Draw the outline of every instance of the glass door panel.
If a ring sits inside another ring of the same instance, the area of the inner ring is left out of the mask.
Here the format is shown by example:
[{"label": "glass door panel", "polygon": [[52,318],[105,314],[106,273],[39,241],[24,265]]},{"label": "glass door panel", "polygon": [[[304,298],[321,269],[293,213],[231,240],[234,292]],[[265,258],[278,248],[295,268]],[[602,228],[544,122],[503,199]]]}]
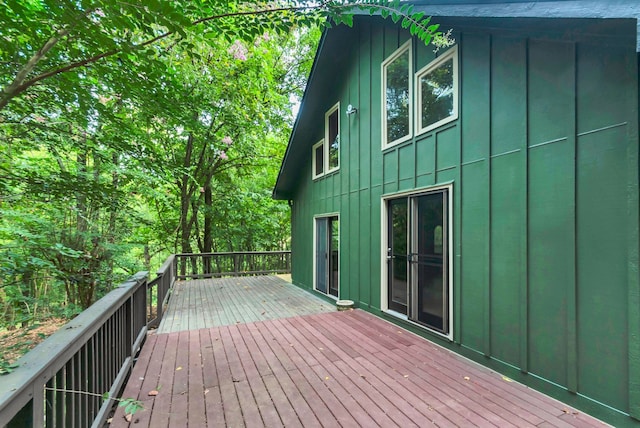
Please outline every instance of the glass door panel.
[{"label": "glass door panel", "polygon": [[339,277],[339,221],[337,217],[332,217],[328,219],[330,236],[328,240],[329,244],[329,252],[330,256],[329,261],[329,293],[337,298],[338,297]]},{"label": "glass door panel", "polygon": [[446,192],[437,192],[412,198],[413,219],[412,224],[412,253],[411,257],[412,267],[412,307],[410,318],[441,332],[448,333],[448,282],[446,276],[447,252],[446,245],[447,241],[446,206]]},{"label": "glass door panel", "polygon": [[408,292],[408,206],[406,197],[389,201],[388,210],[389,212],[387,262],[388,262],[388,308],[402,314],[407,314]]},{"label": "glass door panel", "polygon": [[327,218],[320,218],[316,220],[316,249],[315,253],[316,261],[315,284],[317,290],[326,294],[327,293],[328,271],[328,241],[327,237],[328,235]]}]

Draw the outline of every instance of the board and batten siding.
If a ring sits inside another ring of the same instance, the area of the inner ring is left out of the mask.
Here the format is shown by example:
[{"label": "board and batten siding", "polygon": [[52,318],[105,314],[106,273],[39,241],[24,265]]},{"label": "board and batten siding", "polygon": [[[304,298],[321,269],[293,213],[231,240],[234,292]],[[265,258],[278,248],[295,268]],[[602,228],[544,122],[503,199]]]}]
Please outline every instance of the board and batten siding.
[{"label": "board and batten siding", "polygon": [[[390,24],[365,21],[348,30],[351,62],[336,70],[336,90],[324,99],[327,109],[340,101],[340,171],[312,182],[310,159],[302,169],[292,211],[293,280],[298,286],[313,288],[313,216],[325,213],[340,213],[340,297],[355,300],[358,307],[381,312],[381,197],[386,195],[453,181],[454,346],[470,354],[489,357],[493,366],[534,375],[532,383],[550,393],[559,387],[587,398],[596,410],[607,406],[640,419],[640,286],[638,282],[638,63],[633,41],[622,45],[527,36],[493,31],[455,32],[459,57],[459,120],[388,149],[381,151],[380,94],[380,63],[409,38]],[[435,57],[432,48],[413,41],[414,73]],[[358,108],[357,114],[348,117],[344,110],[349,103]],[[323,117],[318,117],[318,140],[323,132]]]}]

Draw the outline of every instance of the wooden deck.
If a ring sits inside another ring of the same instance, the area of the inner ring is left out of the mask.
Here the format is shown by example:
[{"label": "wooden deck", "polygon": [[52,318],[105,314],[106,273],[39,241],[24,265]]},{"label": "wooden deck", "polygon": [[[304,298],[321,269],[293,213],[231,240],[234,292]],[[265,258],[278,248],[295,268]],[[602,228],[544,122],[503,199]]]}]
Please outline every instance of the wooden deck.
[{"label": "wooden deck", "polygon": [[[362,426],[407,427],[437,426],[526,427],[593,427],[605,424],[561,403],[502,376],[364,311],[330,312],[322,310],[315,314],[247,322],[230,317],[228,321],[238,321],[224,326],[151,334],[142,350],[123,395],[143,401],[144,409],[136,413],[128,424],[122,409],[118,409],[112,420],[112,427],[255,427],[301,426],[308,427]],[[235,280],[243,290],[245,280]]]},{"label": "wooden deck", "polygon": [[168,308],[156,333],[166,333],[229,325],[334,311],[336,307],[296,287],[277,276],[266,276],[241,277],[184,281],[177,282],[173,289]]}]

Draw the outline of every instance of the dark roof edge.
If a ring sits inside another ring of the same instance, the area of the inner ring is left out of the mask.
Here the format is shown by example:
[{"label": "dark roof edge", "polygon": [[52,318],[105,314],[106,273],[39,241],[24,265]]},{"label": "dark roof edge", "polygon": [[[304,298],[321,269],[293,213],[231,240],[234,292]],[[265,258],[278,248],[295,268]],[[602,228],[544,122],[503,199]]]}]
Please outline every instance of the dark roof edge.
[{"label": "dark roof edge", "polygon": [[280,193],[278,190],[291,147],[292,140],[293,140],[297,130],[302,110],[304,106],[310,86],[309,83],[312,81],[317,68],[318,61],[322,51],[327,35],[327,28],[322,33],[315,55],[313,63],[307,80],[307,84],[300,104],[299,110],[289,137],[286,150],[282,161],[274,188],[272,192],[272,198],[276,200],[284,200],[289,199],[289,195]]},{"label": "dark roof edge", "polygon": [[640,52],[640,7],[637,0],[572,0],[504,1],[470,0],[448,3],[441,1],[425,1],[417,0],[412,2],[416,11],[423,11],[426,15],[438,17],[499,18],[543,18],[547,19],[562,18],[583,18],[614,19],[619,18],[636,19],[638,31],[636,37],[636,51]]}]

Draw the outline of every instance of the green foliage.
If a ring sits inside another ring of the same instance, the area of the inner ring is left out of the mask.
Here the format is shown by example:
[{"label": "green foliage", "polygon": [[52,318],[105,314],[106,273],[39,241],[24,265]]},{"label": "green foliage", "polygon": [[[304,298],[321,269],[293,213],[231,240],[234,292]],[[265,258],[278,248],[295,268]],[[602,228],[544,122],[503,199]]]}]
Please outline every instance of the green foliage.
[{"label": "green foliage", "polygon": [[[141,401],[130,398],[120,398],[112,397],[109,392],[106,392],[101,395],[101,398],[105,401],[109,400],[110,398],[118,402],[118,407],[123,407],[126,415],[132,415],[139,411],[144,409],[144,405]],[[76,391],[74,392],[83,393],[80,391]]]},{"label": "green foliage", "polygon": [[124,408],[124,412],[128,415],[132,415],[139,411],[144,409],[144,405],[141,401],[130,398],[126,398],[124,399],[120,399],[118,406]]},{"label": "green foliage", "polygon": [[291,125],[291,97],[301,97],[321,28],[339,24],[352,25],[355,13],[378,13],[399,23],[424,42],[448,40],[426,17],[399,1],[221,1],[151,0],[143,2],[116,2],[104,0],[0,0],[0,255],[0,324],[25,326],[46,315],[74,315],[121,280],[139,270],[154,270],[170,252],[191,251],[275,250],[288,247],[289,208],[285,204],[271,200],[270,194]]},{"label": "green foliage", "polygon": [[19,367],[19,365],[14,363],[10,363],[1,356],[0,357],[0,375],[10,374],[13,370]]}]

